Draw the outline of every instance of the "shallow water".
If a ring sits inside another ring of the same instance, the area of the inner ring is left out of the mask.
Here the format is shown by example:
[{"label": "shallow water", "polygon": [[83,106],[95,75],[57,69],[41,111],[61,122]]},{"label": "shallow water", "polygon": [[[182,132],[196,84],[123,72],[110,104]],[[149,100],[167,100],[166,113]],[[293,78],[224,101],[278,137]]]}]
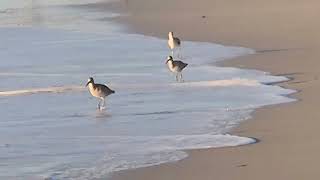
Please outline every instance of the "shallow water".
[{"label": "shallow water", "polygon": [[[38,9],[34,13],[51,14],[42,21],[30,22],[18,27],[13,25],[21,20],[17,14],[23,10],[16,10],[0,15],[0,41],[0,77],[2,82],[0,86],[0,111],[1,115],[0,126],[0,178],[31,179],[49,177],[56,179],[90,179],[107,177],[113,171],[153,165],[165,162],[178,160],[188,156],[180,150],[241,145],[256,142],[252,138],[234,136],[226,134],[230,129],[249,117],[254,109],[261,106],[294,101],[286,96],[294,91],[266,84],[286,80],[284,77],[273,76],[261,71],[216,67],[213,62],[255,52],[250,49],[238,47],[228,47],[210,43],[190,42],[183,41],[183,61],[189,63],[184,72],[185,83],[176,83],[165,65],[166,56],[169,52],[165,40],[134,34],[127,34],[121,31],[122,27],[107,21],[99,21],[100,16],[111,17],[115,14],[88,11],[66,6],[49,6]],[[88,76],[92,76],[100,83],[106,83],[117,92],[107,99],[107,108],[104,112],[96,110],[97,100],[91,97],[84,87]],[[10,23],[1,21],[4,17],[11,16]]]}]

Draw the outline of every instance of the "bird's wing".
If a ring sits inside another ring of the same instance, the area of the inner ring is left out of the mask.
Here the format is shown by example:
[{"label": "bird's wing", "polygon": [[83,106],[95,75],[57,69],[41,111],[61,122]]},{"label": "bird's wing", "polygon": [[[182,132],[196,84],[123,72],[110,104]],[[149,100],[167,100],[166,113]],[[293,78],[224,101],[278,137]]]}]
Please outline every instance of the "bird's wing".
[{"label": "bird's wing", "polygon": [[173,61],[173,66],[177,66],[181,68],[181,69],[185,68],[188,64],[181,61]]},{"label": "bird's wing", "polygon": [[108,87],[109,86],[104,85],[103,84],[103,88],[107,91],[106,92],[113,93],[116,92]]},{"label": "bird's wing", "polygon": [[175,37],[176,38],[174,38],[178,45],[181,45],[181,40],[180,39]]},{"label": "bird's wing", "polygon": [[96,87],[99,92],[109,92],[112,90],[106,86],[107,85],[101,84],[96,84]]}]

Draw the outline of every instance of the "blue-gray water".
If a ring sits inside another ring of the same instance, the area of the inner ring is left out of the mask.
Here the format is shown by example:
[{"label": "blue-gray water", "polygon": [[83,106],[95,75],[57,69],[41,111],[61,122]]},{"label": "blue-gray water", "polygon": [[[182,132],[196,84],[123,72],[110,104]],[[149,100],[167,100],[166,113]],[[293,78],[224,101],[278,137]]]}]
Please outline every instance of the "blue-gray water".
[{"label": "blue-gray water", "polygon": [[[260,71],[218,67],[211,65],[216,61],[253,53],[253,50],[239,47],[228,47],[210,43],[190,42],[183,41],[182,57],[189,65],[184,72],[185,83],[175,83],[174,78],[165,65],[166,56],[170,53],[165,40],[140,35],[123,33],[121,26],[107,21],[98,21],[103,17],[112,17],[116,14],[88,11],[84,8],[79,9],[65,6],[52,6],[36,8],[31,12],[26,9],[2,8],[0,2],[0,41],[0,75],[1,79],[0,92],[0,179],[31,179],[49,177],[56,179],[90,179],[107,177],[113,171],[146,166],[178,160],[187,156],[180,150],[187,149],[234,146],[255,142],[252,138],[234,136],[226,134],[230,129],[249,117],[251,112],[256,108],[266,105],[293,101],[285,96],[293,92],[280,87],[264,84],[286,80],[286,78],[273,76]],[[106,83],[117,93],[107,98],[107,111],[96,111],[97,100],[91,97],[84,86],[89,76],[93,76],[98,83]],[[25,13],[42,17],[40,22],[34,22]],[[76,1],[60,1],[71,3]]]}]

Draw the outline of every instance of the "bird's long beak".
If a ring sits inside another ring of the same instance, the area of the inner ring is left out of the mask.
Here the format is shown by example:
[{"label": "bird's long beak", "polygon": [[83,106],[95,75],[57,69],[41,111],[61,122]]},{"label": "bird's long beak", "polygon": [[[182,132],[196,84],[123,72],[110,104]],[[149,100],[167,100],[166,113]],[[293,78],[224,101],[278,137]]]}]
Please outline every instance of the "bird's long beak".
[{"label": "bird's long beak", "polygon": [[88,86],[91,81],[90,81],[86,83],[86,88]]},{"label": "bird's long beak", "polygon": [[165,64],[167,64],[169,61],[169,59],[168,59]]}]

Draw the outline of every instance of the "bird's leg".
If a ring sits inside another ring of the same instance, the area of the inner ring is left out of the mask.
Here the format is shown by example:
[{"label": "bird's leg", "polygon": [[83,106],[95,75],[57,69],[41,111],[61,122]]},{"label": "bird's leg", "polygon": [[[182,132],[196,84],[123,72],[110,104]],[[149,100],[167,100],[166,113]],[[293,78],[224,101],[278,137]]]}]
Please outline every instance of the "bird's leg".
[{"label": "bird's leg", "polygon": [[177,82],[182,82],[182,73],[180,72],[179,71],[178,76],[179,81]]},{"label": "bird's leg", "polygon": [[[103,98],[101,98],[99,102],[99,110],[103,110],[105,106],[105,99]],[[102,105],[101,103],[102,101]]]},{"label": "bird's leg", "polygon": [[178,50],[178,58],[181,59],[182,59],[181,51],[181,47],[179,45]]},{"label": "bird's leg", "polygon": [[105,98],[102,98],[103,104],[102,108],[105,108]]},{"label": "bird's leg", "polygon": [[184,80],[181,72],[180,74],[180,82],[184,82]]},{"label": "bird's leg", "polygon": [[179,75],[177,72],[176,77],[176,81],[179,82],[178,74]]},{"label": "bird's leg", "polygon": [[101,104],[101,100],[99,100],[98,107],[99,111],[100,110]]}]

